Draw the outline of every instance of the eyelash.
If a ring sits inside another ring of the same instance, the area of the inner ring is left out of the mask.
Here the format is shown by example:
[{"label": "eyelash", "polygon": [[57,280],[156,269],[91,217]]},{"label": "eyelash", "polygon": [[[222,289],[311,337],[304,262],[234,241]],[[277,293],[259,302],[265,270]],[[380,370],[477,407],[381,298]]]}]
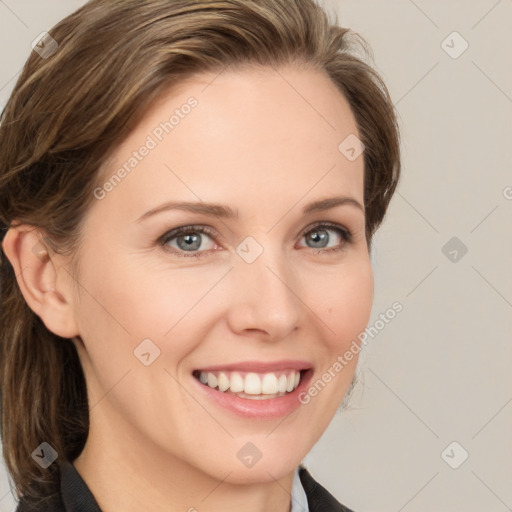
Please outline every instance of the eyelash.
[{"label": "eyelash", "polygon": [[[207,226],[199,225],[190,225],[177,228],[167,232],[158,239],[157,243],[162,246],[166,250],[180,257],[203,257],[208,251],[202,251],[187,253],[183,251],[178,251],[175,249],[169,249],[166,244],[172,240],[182,235],[201,233],[210,236],[213,240],[215,236],[215,231]],[[334,248],[322,249],[317,249],[317,254],[324,253],[335,253],[345,249],[345,244],[351,244],[353,240],[351,232],[347,229],[339,225],[321,221],[307,228],[301,233],[300,238],[314,230],[320,228],[328,228],[337,232],[343,240],[342,244]]]}]

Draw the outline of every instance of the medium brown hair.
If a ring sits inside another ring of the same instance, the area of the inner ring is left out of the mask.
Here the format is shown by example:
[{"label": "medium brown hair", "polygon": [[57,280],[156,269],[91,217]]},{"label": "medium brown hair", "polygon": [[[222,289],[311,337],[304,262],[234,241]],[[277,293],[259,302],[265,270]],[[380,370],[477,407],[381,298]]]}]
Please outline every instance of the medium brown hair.
[{"label": "medium brown hair", "polygon": [[[330,18],[314,0],[92,0],[48,31],[59,46],[45,58],[33,50],[2,113],[0,129],[0,220],[3,234],[15,221],[41,228],[53,250],[73,254],[80,242],[81,220],[93,200],[103,167],[118,146],[136,126],[150,106],[169,87],[200,72],[219,72],[248,65],[275,67],[291,63],[323,72],[333,81],[351,106],[364,147],[364,195],[367,244],[383,219],[400,176],[399,131],[394,107],[383,80],[362,57],[373,56],[365,40]],[[0,346],[1,425],[4,459],[15,484],[18,498],[42,499],[59,492],[60,474],[58,463],[42,469],[30,456],[39,444],[47,441],[58,453],[58,458],[73,461],[82,451],[88,434],[89,420],[85,377],[73,342],[54,335],[28,306],[19,289],[12,267],[2,250],[0,268],[1,301]]]}]

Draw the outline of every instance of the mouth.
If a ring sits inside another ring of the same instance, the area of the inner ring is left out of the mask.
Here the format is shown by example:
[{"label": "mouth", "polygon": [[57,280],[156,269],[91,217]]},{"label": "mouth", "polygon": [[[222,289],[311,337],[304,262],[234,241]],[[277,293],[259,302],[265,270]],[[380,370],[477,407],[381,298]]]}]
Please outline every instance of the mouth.
[{"label": "mouth", "polygon": [[193,370],[193,377],[197,380],[204,386],[228,395],[234,395],[240,398],[252,400],[268,400],[282,397],[294,392],[308,375],[312,372],[312,368],[297,369],[293,368],[287,368],[270,372],[264,372],[233,370],[223,369],[225,370]]}]

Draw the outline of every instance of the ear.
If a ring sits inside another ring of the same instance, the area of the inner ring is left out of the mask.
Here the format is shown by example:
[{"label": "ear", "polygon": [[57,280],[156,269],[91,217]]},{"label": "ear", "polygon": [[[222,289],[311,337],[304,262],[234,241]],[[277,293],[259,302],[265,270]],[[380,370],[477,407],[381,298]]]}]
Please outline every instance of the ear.
[{"label": "ear", "polygon": [[63,260],[61,256],[53,252],[48,244],[44,243],[43,233],[37,228],[26,224],[22,224],[9,228],[2,243],[2,248],[14,269],[20,290],[29,307],[40,317],[46,327],[56,335],[66,338],[71,338],[79,334],[72,303],[73,297],[71,284],[72,278],[63,267]]}]

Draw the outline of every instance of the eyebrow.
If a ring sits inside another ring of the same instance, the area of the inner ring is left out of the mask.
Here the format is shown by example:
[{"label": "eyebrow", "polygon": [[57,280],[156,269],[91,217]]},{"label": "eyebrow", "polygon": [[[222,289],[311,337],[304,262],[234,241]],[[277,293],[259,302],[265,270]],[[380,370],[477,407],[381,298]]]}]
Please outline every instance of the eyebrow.
[{"label": "eyebrow", "polygon": [[[140,222],[150,217],[165,211],[174,210],[181,210],[227,219],[238,219],[239,215],[237,211],[228,206],[213,203],[197,202],[182,202],[170,201],[148,211],[136,220]],[[326,210],[331,209],[337,206],[346,205],[353,206],[364,213],[364,208],[362,204],[354,198],[346,196],[337,196],[316,201],[309,204],[303,209],[303,214],[309,214]]]}]

